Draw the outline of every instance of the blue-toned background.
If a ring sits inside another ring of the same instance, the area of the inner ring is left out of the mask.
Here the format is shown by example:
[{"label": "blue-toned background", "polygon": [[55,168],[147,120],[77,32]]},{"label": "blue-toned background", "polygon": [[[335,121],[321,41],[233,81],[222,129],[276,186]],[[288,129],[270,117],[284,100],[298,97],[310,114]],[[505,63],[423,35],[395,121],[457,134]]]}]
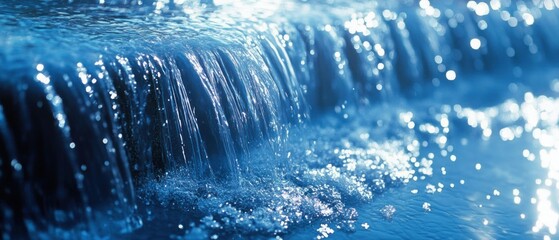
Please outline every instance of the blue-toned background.
[{"label": "blue-toned background", "polygon": [[555,36],[559,29],[559,4],[554,0],[428,1],[390,1],[144,0],[23,0],[0,1],[0,216],[0,230],[3,239],[21,238],[210,239],[282,238],[299,239],[555,239],[559,223],[559,43]]}]

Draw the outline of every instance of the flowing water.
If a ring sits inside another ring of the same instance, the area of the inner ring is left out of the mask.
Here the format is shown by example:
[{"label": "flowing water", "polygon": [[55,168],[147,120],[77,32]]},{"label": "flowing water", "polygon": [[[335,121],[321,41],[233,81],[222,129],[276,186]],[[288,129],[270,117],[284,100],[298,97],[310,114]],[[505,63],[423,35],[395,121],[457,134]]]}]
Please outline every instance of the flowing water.
[{"label": "flowing water", "polygon": [[140,0],[0,1],[0,201],[2,238],[184,238],[188,239],[271,238],[537,238],[552,239],[559,225],[559,124],[559,69],[556,65],[559,48],[553,34],[559,30],[559,3],[549,0],[519,1],[498,0],[484,1],[285,1],[247,0],[238,1]]}]

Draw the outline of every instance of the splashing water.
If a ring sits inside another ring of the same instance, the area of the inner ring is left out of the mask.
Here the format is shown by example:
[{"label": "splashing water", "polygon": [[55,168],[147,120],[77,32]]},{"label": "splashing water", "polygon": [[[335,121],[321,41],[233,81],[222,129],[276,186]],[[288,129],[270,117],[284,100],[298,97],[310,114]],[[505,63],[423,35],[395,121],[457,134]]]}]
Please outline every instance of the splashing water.
[{"label": "splashing water", "polygon": [[[557,200],[557,94],[559,90],[555,63],[559,50],[553,34],[559,27],[557,4],[552,1],[430,1],[409,2],[331,1],[120,1],[42,1],[0,2],[0,46],[0,227],[3,237],[68,238],[159,236],[163,238],[282,237],[325,238],[335,236],[411,236],[500,238],[510,234],[554,237],[559,223]],[[428,224],[420,229],[411,222],[432,220],[460,230],[433,234],[441,228]],[[445,211],[441,208],[454,201],[456,205]],[[516,168],[532,169],[522,175]],[[520,152],[507,153],[511,146]],[[530,165],[538,161],[541,170]],[[492,145],[496,151],[483,150]]]}]

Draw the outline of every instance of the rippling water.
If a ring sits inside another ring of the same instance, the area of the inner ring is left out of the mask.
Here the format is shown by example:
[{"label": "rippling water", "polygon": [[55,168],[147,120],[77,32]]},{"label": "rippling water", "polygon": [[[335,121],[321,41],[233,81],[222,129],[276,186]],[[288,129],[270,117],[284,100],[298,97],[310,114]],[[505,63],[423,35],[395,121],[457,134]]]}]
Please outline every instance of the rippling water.
[{"label": "rippling water", "polygon": [[559,13],[555,1],[402,1],[398,2],[332,1],[54,1],[8,1],[0,3],[0,45],[0,206],[0,228],[4,238],[87,238],[98,237],[131,238],[393,238],[554,238],[559,222],[557,186],[559,69],[554,66],[559,50],[553,34],[559,27]]}]

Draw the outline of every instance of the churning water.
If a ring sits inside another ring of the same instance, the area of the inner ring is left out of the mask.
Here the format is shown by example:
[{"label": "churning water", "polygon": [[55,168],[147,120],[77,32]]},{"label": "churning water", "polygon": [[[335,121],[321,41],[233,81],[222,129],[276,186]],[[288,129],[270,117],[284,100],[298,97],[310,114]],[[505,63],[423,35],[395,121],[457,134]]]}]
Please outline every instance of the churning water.
[{"label": "churning water", "polygon": [[0,1],[0,230],[3,239],[38,238],[228,239],[233,238],[353,238],[526,239],[555,239],[559,222],[559,66],[559,40],[559,2],[551,0],[429,1],[388,1],[144,0],[19,0]]}]

